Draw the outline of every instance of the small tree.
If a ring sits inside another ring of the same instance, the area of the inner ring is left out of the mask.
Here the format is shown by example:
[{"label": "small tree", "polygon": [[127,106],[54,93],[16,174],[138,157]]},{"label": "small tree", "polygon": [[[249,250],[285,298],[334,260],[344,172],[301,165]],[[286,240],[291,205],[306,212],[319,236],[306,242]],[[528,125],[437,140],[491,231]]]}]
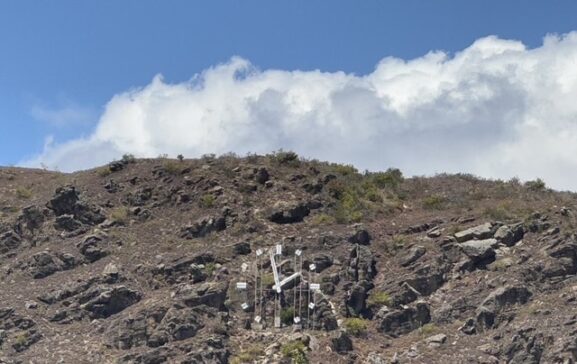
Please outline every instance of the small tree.
[{"label": "small tree", "polygon": [[180,153],[177,157],[177,159],[181,162],[183,162],[184,158],[185,157],[181,154]]}]

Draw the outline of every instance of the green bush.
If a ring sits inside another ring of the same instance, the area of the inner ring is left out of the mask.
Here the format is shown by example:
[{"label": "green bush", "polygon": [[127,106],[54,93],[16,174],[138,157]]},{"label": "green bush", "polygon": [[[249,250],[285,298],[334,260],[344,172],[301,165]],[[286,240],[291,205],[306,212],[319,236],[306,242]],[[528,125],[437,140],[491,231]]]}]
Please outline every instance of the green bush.
[{"label": "green bush", "polygon": [[280,314],[281,322],[286,325],[291,325],[293,324],[294,312],[295,314],[294,308],[290,307],[289,308],[285,308],[281,310]]},{"label": "green bush", "polygon": [[102,167],[97,170],[97,174],[101,177],[105,177],[109,176],[112,172],[109,167],[110,166],[104,166],[106,167]]},{"label": "green bush", "polygon": [[297,340],[297,341],[288,342],[281,347],[281,352],[283,356],[287,358],[291,358],[293,363],[298,364],[307,364],[308,360],[306,356],[306,352],[307,348],[302,342]]},{"label": "green bush", "polygon": [[127,223],[129,219],[129,210],[128,208],[123,206],[124,207],[120,207],[113,209],[110,215],[110,219],[115,222],[123,225]]},{"label": "green bush", "polygon": [[214,207],[216,199],[216,198],[214,195],[210,194],[206,194],[202,196],[199,203],[200,205],[200,207],[206,208],[210,208]]},{"label": "green bush", "polygon": [[423,201],[423,206],[425,209],[432,210],[440,210],[446,207],[448,201],[446,197],[439,195],[435,194],[433,195],[427,196]]},{"label": "green bush", "polygon": [[544,181],[542,179],[538,178],[538,179],[531,181],[529,181],[525,182],[525,187],[532,191],[542,191],[546,189],[546,185]]},{"label": "green bush", "polygon": [[181,163],[179,163],[173,160],[167,160],[163,165],[164,170],[168,173],[174,175],[176,175],[181,173],[183,168]]},{"label": "green bush", "polygon": [[379,292],[375,292],[368,298],[367,302],[369,306],[390,306],[392,302],[390,295],[385,292],[381,291]]},{"label": "green bush", "polygon": [[33,196],[33,192],[29,188],[20,186],[16,190],[16,194],[18,198],[23,199],[29,199]]},{"label": "green bush", "polygon": [[121,161],[125,162],[126,163],[135,163],[136,161],[135,155],[127,153],[122,156]]},{"label": "green bush", "polygon": [[311,219],[312,224],[317,225],[328,225],[336,223],[336,219],[333,216],[323,213],[316,215]]},{"label": "green bush", "polygon": [[345,328],[348,333],[354,336],[360,336],[365,334],[368,326],[367,321],[367,320],[359,318],[348,318],[344,320],[343,324]]},{"label": "green bush", "polygon": [[264,350],[258,346],[250,346],[237,355],[231,358],[230,361],[231,364],[253,363],[260,357],[265,355]]},{"label": "green bush", "polygon": [[424,336],[429,336],[437,332],[438,328],[434,323],[428,323],[424,325],[419,329],[420,334]]},{"label": "green bush", "polygon": [[293,166],[295,167],[300,165],[299,157],[297,156],[299,155],[294,152],[290,151],[283,151],[282,149],[272,154],[271,159],[274,162],[279,165],[284,165]]},{"label": "green bush", "polygon": [[371,174],[371,178],[373,182],[377,187],[382,188],[389,188],[396,189],[404,180],[403,173],[398,169],[394,168],[390,168],[385,172],[379,172]]},{"label": "green bush", "polygon": [[333,172],[338,173],[345,176],[348,175],[353,175],[358,173],[358,171],[355,167],[351,165],[335,164],[331,164],[331,169]]}]

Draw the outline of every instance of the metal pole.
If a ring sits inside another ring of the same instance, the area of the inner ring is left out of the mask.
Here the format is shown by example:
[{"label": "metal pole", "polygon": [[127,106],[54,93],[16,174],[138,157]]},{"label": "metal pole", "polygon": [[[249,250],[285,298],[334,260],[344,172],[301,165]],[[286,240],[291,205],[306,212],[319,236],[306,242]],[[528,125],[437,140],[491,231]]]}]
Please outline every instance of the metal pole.
[{"label": "metal pole", "polygon": [[310,309],[309,305],[311,301],[311,288],[310,286],[312,281],[311,278],[311,274],[310,269],[308,273],[309,278],[308,287],[308,291],[307,316],[307,325],[310,330]]},{"label": "metal pole", "polygon": [[253,321],[258,314],[257,315],[258,293],[258,279],[259,271],[258,258],[257,256],[255,267],[255,284],[254,303],[255,301],[254,308],[254,314]]}]

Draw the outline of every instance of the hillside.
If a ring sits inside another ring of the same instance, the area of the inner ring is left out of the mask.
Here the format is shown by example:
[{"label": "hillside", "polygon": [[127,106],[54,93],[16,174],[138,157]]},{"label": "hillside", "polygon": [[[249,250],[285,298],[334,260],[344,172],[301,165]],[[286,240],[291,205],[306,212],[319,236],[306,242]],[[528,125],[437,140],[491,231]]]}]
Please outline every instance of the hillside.
[{"label": "hillside", "polygon": [[[289,151],[265,156],[209,156],[193,160],[125,158],[100,168],[70,174],[15,168],[0,168],[0,363],[291,363],[542,363],[574,363],[577,359],[577,195],[549,190],[541,181],[487,181],[467,175],[404,178],[398,169],[377,173],[360,173],[350,166],[302,160]],[[283,279],[302,270],[306,272],[282,288],[281,328],[273,328],[275,282],[268,254],[277,245],[282,246],[278,269]],[[320,283],[320,291],[314,294],[314,309],[307,309],[308,297],[296,307],[295,293],[310,283]],[[255,267],[258,260],[264,302],[255,304]],[[267,326],[263,329],[253,319],[261,313]],[[293,326],[294,316],[302,317],[302,331]],[[247,291],[237,289],[238,282],[247,282]],[[292,263],[300,249],[303,260]]]}]

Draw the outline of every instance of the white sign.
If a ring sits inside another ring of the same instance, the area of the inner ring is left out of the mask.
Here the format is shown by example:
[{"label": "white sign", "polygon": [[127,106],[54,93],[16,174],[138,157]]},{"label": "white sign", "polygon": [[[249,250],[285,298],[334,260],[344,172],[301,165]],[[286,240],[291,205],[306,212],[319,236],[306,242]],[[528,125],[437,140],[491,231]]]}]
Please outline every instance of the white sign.
[{"label": "white sign", "polygon": [[314,264],[310,264],[309,266],[309,270],[312,271],[316,271],[316,265]]},{"label": "white sign", "polygon": [[261,316],[257,316],[259,315],[255,316],[254,320],[256,323],[260,323],[262,319]]},{"label": "white sign", "polygon": [[262,249],[257,249],[256,251],[256,255],[259,256],[261,256],[263,253]]},{"label": "white sign", "polygon": [[241,306],[241,308],[246,311],[249,307],[248,303],[244,302],[246,303],[242,303]]},{"label": "white sign", "polygon": [[311,283],[310,285],[310,289],[314,291],[316,291],[320,290],[320,284],[316,283]]},{"label": "white sign", "polygon": [[301,249],[297,249],[295,252],[296,257],[297,256],[301,256],[302,252],[302,251]]},{"label": "white sign", "polygon": [[245,282],[236,282],[238,283],[236,285],[237,289],[242,290],[247,289],[247,283]]},{"label": "white sign", "polygon": [[246,272],[247,268],[248,270],[248,265],[247,263],[243,263],[241,266],[242,272]]},{"label": "white sign", "polygon": [[301,319],[300,317],[296,316],[293,320],[295,324],[296,324],[300,323]]},{"label": "white sign", "polygon": [[278,244],[277,246],[276,244],[276,255],[282,255],[282,245]]},{"label": "white sign", "polygon": [[311,302],[311,304],[310,302],[308,306],[309,308],[309,309],[313,310],[315,308],[315,304]]}]

